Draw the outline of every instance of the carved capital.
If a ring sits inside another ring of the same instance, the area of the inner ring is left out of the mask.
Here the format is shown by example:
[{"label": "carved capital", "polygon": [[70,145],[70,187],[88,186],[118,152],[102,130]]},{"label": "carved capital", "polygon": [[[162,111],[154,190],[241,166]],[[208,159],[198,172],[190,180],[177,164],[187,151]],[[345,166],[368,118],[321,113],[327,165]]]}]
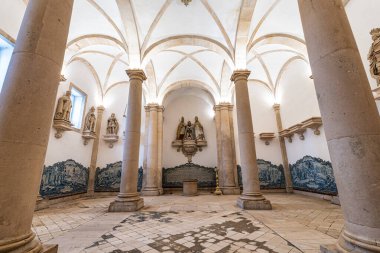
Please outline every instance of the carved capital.
[{"label": "carved capital", "polygon": [[248,81],[248,78],[251,72],[248,70],[235,70],[232,75],[231,77],[231,81],[236,82],[242,80]]},{"label": "carved capital", "polygon": [[146,80],[147,78],[143,70],[139,69],[129,69],[127,70],[126,71],[127,75],[129,76],[130,80],[138,80],[142,82]]}]

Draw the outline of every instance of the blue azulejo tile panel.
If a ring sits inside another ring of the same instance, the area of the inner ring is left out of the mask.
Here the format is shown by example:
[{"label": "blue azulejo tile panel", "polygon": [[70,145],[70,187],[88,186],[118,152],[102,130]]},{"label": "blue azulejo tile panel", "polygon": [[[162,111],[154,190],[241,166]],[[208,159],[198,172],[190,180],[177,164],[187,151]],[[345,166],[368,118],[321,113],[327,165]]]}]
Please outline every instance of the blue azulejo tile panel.
[{"label": "blue azulejo tile panel", "polygon": [[163,188],[182,188],[183,182],[184,180],[188,180],[197,179],[198,181],[198,187],[201,188],[216,187],[216,177],[215,168],[207,167],[191,163],[188,163],[171,168],[164,168],[162,173],[163,177],[162,182]]},{"label": "blue azulejo tile panel", "polygon": [[40,193],[42,197],[50,197],[48,198],[62,197],[87,192],[88,176],[89,169],[73,160],[66,160],[68,161],[60,162],[56,163],[50,166],[45,166],[43,172],[40,188]]},{"label": "blue azulejo tile panel", "polygon": [[[260,189],[285,189],[285,179],[284,170],[282,165],[278,165],[278,166],[273,164],[269,161],[259,159],[258,158],[257,163],[259,170]],[[240,186],[242,186],[242,176],[241,167],[242,166],[238,165],[238,181]]]},{"label": "blue azulejo tile panel", "polygon": [[305,156],[294,164],[290,165],[290,169],[292,178],[293,188],[299,190],[331,195],[337,195],[337,189],[331,163],[322,159],[309,156]]},{"label": "blue azulejo tile panel", "polygon": [[[122,163],[121,161],[109,164],[104,168],[97,168],[96,170],[95,181],[95,191],[98,192],[118,192],[120,188],[121,176],[121,171]],[[142,180],[143,172],[142,168],[138,168],[138,191],[140,191],[142,186]]]}]

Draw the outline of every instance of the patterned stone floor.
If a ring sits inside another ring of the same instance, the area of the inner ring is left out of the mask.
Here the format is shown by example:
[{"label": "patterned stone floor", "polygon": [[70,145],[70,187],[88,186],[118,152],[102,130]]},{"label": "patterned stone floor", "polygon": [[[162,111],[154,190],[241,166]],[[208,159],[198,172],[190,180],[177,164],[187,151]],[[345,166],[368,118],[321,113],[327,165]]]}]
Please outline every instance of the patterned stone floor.
[{"label": "patterned stone floor", "polygon": [[158,197],[145,197],[145,207],[141,211],[132,213],[106,213],[107,207],[114,197],[93,199],[83,199],[54,205],[47,209],[36,212],[33,221],[33,228],[42,242],[49,244],[59,244],[59,252],[99,252],[116,253],[131,252],[135,253],[144,252],[255,252],[319,252],[319,244],[334,244],[343,226],[343,220],[340,208],[326,201],[301,195],[273,194],[265,194],[271,201],[274,207],[272,211],[245,211],[237,208],[235,204],[237,196],[224,196],[202,195],[194,197],[185,197],[178,195],[166,195]]}]

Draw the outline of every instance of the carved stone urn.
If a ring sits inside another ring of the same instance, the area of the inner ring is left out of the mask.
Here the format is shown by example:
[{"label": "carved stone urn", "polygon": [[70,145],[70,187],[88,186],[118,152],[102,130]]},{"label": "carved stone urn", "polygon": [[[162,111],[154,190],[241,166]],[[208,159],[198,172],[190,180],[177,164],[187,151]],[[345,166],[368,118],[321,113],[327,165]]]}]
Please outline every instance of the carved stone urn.
[{"label": "carved stone urn", "polygon": [[188,158],[188,162],[191,163],[192,161],[192,157],[194,156],[198,149],[197,145],[195,140],[185,140],[183,141],[182,150],[183,154]]}]

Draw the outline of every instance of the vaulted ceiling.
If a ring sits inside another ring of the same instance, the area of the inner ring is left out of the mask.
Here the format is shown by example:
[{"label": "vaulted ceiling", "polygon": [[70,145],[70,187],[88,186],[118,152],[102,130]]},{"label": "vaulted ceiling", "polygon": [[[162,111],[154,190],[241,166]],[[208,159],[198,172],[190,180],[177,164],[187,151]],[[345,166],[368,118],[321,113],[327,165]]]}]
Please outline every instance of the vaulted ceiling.
[{"label": "vaulted ceiling", "polygon": [[216,101],[230,101],[233,93],[233,88],[230,79],[233,70],[246,68],[252,71],[250,78],[258,84],[263,85],[274,94],[280,82],[282,73],[290,63],[296,60],[308,61],[302,28],[298,10],[297,0],[193,0],[187,7],[179,0],[75,0],[75,2],[65,60],[66,67],[72,63],[78,61],[86,65],[94,76],[101,97],[105,97],[111,89],[128,81],[124,70],[130,68],[143,68],[149,79],[144,84],[144,94],[147,102],[161,102],[167,93],[179,87],[188,86],[200,87],[208,91]]}]

